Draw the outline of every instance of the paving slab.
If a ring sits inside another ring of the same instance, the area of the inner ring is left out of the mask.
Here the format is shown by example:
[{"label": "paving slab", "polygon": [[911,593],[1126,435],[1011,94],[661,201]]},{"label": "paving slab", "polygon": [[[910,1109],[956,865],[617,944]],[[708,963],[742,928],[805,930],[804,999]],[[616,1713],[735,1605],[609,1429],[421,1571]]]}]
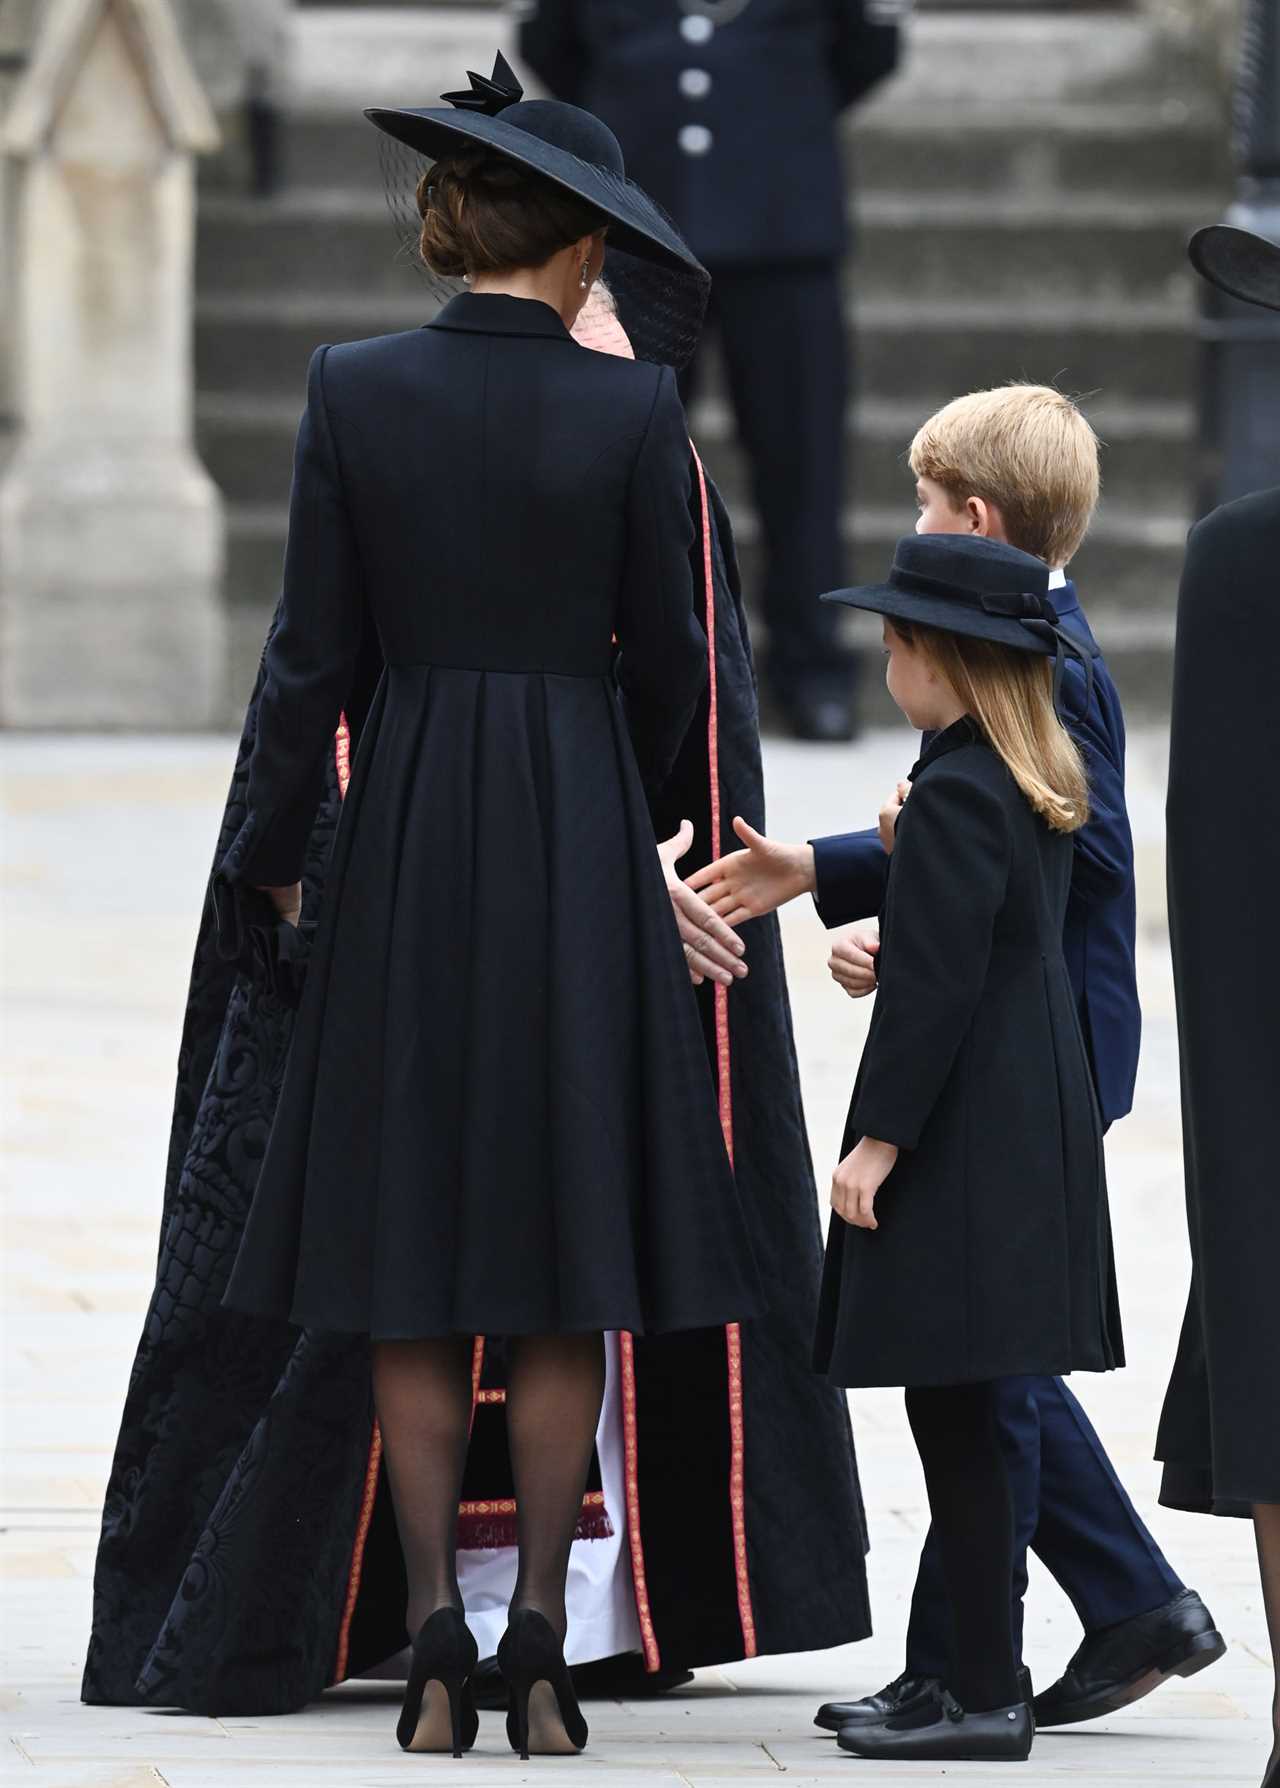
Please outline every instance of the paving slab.
[{"label": "paving slab", "polygon": [[[743,1783],[990,1781],[989,1765],[877,1766],[847,1757],[809,1723],[818,1701],[872,1690],[897,1672],[926,1503],[898,1392],[858,1392],[851,1398],[873,1542],[869,1565],[877,1633],[859,1647],[700,1671],[689,1692],[657,1701],[588,1704],[593,1744],[581,1759],[520,1762],[507,1752],[499,1716],[484,1715],[478,1751],[464,1761],[403,1756],[393,1744],[398,1694],[388,1685],[347,1685],[295,1717],[217,1721],[152,1710],[84,1708],[78,1698],[100,1506],[153,1265],[177,1043],[195,923],[235,747],[229,738],[10,738],[0,743],[4,858],[0,1058],[5,1164],[0,1566],[4,1652],[0,1688],[5,1780],[41,1788],[324,1788],[373,1788],[424,1780],[481,1788],[597,1782],[604,1788],[724,1788]],[[1174,1683],[1120,1717],[1041,1737],[1018,1782],[1256,1788],[1269,1744],[1270,1658],[1249,1527],[1160,1511],[1151,1444],[1183,1307],[1188,1270],[1181,1188],[1176,1040],[1163,891],[1164,732],[1141,727],[1130,740],[1130,792],[1138,854],[1145,1049],[1135,1111],[1107,1141],[1114,1221],[1131,1362],[1126,1372],[1076,1383],[1134,1497],[1179,1571],[1209,1599],[1231,1647],[1226,1659],[1190,1683]],[[783,915],[809,1127],[823,1203],[869,1012],[834,989],[825,970],[830,941],[806,902]],[[802,838],[867,823],[914,755],[906,730],[872,732],[851,749],[766,744],[770,829]],[[1078,1624],[1066,1599],[1033,1560],[1026,1653],[1038,1684],[1052,1681],[1079,1640]]]}]

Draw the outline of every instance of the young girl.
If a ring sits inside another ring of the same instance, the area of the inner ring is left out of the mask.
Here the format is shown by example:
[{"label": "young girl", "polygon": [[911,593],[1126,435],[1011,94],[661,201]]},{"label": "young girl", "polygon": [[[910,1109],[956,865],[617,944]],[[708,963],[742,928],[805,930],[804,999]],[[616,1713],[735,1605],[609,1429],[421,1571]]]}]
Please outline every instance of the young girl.
[{"label": "young girl", "polygon": [[904,1385],[957,1627],[950,1680],[925,1709],[840,1733],[842,1748],[870,1758],[1024,1759],[1035,1729],[1017,1682],[1010,1616],[1013,1519],[992,1409],[991,1381],[1001,1376],[1109,1369],[1122,1359],[1098,1111],[1060,940],[1072,862],[1071,835],[1087,817],[1087,785],[1079,754],[1055,713],[1050,656],[1071,649],[1047,597],[1048,569],[1029,555],[982,537],[914,536],[900,542],[887,584],[835,593],[832,599],[884,615],[888,690],[913,725],[931,735],[896,823],[882,923],[876,1004],[832,1191],[833,1212],[816,1345],[816,1365],[842,1386]]}]

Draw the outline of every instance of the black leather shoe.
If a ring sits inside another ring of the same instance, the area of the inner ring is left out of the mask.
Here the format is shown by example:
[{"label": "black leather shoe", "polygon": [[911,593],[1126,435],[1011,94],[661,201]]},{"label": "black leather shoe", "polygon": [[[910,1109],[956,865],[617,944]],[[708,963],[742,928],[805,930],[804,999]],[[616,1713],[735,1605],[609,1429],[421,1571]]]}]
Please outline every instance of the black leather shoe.
[{"label": "black leather shoe", "polygon": [[1208,1609],[1196,1592],[1186,1589],[1165,1606],[1085,1637],[1061,1678],[1034,1700],[1036,1726],[1050,1728],[1086,1721],[1117,1711],[1148,1695],[1170,1676],[1190,1677],[1220,1659],[1228,1648]]},{"label": "black leather shoe", "polygon": [[1030,1754],[1036,1725],[1026,1702],[982,1713],[966,1713],[947,1691],[939,1689],[934,1693],[934,1718],[930,1718],[923,1712],[896,1716],[876,1724],[847,1726],[836,1736],[839,1748],[864,1759],[917,1761],[1024,1761]]},{"label": "black leather shoe", "polygon": [[823,1704],[815,1715],[814,1724],[823,1730],[836,1734],[847,1727],[877,1724],[894,1715],[912,1712],[928,1705],[940,1687],[938,1679],[930,1677],[918,1677],[905,1672],[877,1693],[860,1699]]},{"label": "black leather shoe", "polygon": [[828,688],[801,687],[775,690],[774,699],[781,718],[788,732],[796,739],[807,742],[831,743],[852,741],[856,732],[855,712],[851,696]]},{"label": "black leather shoe", "polygon": [[[847,1726],[876,1724],[892,1716],[913,1712],[928,1705],[940,1687],[938,1679],[905,1673],[875,1695],[852,1701],[827,1703],[820,1707],[814,1721],[816,1726],[835,1735]],[[1025,1667],[1019,1667],[1018,1679],[1024,1701],[1030,1706],[1034,1694],[1030,1671]]]}]

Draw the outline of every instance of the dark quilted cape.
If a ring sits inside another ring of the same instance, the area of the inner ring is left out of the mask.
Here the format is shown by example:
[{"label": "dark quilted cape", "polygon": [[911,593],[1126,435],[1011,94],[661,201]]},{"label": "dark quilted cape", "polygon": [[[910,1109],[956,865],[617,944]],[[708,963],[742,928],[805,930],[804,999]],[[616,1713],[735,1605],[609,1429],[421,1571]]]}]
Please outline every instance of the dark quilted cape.
[{"label": "dark quilted cape", "polygon": [[[290,1033],[294,968],[268,931],[238,966],[219,959],[208,898],[199,928],[180,1054],[155,1287],[132,1372],[103,1515],[83,1697],[89,1703],[175,1705],[210,1714],[282,1713],[300,1708],[333,1682],[373,1425],[366,1343],[239,1315],[220,1306],[268,1133]],[[736,1164],[772,1311],[741,1334],[745,1446],[742,1498],[753,1644],[744,1637],[730,1506],[729,1381],[724,1331],[699,1331],[636,1343],[640,1509],[649,1594],[662,1663],[691,1665],[844,1643],[867,1635],[865,1528],[845,1400],[808,1369],[822,1254],[778,929],[772,918],[746,928],[751,974],[729,997]],[[765,824],[754,679],[727,520],[713,489],[722,812]],[[383,1481],[376,1500],[345,1669],[357,1674],[403,1645],[403,1576]],[[699,837],[684,873],[706,858],[710,826],[706,712],[703,708],[654,818],[661,837],[688,815]],[[304,912],[314,915],[341,800],[333,768],[310,844]],[[257,693],[251,700],[214,861],[241,826]],[[348,709],[354,744],[381,665],[372,651]],[[714,1037],[710,987],[702,990],[709,1049]]]}]

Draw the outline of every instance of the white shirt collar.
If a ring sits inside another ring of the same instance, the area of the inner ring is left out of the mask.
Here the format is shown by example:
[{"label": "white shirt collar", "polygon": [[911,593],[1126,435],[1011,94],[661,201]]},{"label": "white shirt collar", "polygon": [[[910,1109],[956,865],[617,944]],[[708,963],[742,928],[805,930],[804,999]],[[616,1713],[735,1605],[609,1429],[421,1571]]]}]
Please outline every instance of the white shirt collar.
[{"label": "white shirt collar", "polygon": [[1067,580],[1064,568],[1050,568],[1048,586],[1049,590],[1065,587]]}]

